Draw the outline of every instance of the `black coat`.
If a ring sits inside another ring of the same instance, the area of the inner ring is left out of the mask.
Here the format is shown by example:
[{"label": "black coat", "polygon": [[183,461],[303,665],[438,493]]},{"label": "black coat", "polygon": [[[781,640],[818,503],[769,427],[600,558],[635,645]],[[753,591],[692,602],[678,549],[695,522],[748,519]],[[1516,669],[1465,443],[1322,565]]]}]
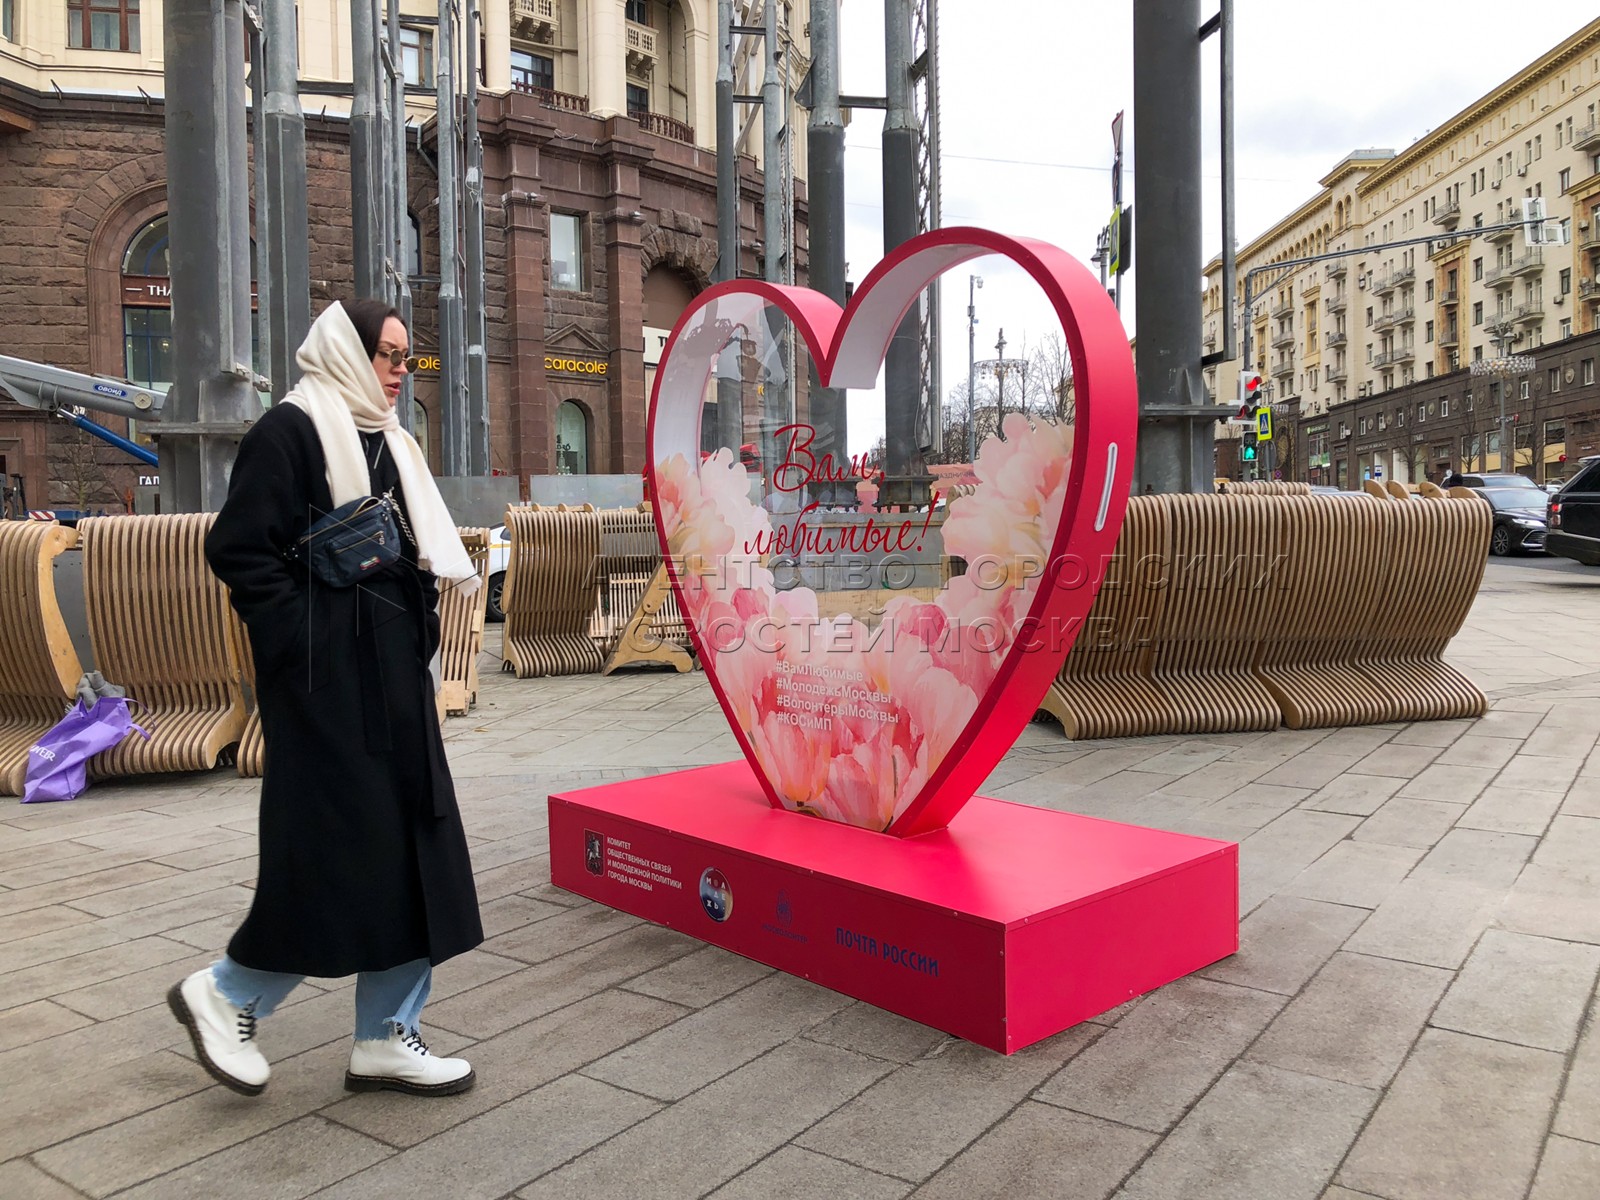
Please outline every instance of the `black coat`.
[{"label": "black coat", "polygon": [[[435,579],[417,567],[414,544],[381,576],[345,590],[321,586],[282,554],[313,520],[333,508],[320,442],[308,414],[293,405],[276,405],[242,439],[225,503],[206,542],[207,559],[249,629],[266,751],[261,795],[259,880],[251,910],[227,948],[233,960],[252,968],[325,977],[387,969],[422,957],[436,963],[475,947],[483,938],[468,849],[441,740],[428,664],[439,641]],[[392,488],[404,507],[396,468],[380,435],[362,435],[374,495]]]}]

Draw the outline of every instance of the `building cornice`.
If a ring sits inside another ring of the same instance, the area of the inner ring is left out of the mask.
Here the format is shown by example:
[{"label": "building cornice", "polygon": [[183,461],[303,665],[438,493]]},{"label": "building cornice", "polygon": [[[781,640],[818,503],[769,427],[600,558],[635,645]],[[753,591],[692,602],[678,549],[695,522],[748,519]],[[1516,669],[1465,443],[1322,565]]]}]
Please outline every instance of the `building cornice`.
[{"label": "building cornice", "polygon": [[1364,196],[1417,164],[1515,96],[1533,86],[1571,61],[1600,46],[1600,18],[1577,31],[1574,35],[1450,118],[1443,124],[1408,147],[1362,181],[1357,190]]}]

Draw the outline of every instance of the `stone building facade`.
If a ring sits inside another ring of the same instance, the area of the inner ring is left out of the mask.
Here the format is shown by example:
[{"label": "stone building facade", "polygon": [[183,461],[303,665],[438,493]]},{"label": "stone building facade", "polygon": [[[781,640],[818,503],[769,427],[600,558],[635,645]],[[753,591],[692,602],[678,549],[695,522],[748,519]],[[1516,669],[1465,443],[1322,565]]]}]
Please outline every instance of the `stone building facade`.
[{"label": "stone building facade", "polygon": [[[655,362],[647,346],[710,281],[717,262],[714,127],[714,0],[503,0],[485,7],[483,79],[478,117],[484,145],[485,259],[492,468],[509,475],[636,473],[643,467],[647,396]],[[0,36],[0,322],[7,355],[145,383],[167,382],[171,300],[165,277],[166,178],[160,5],[150,0],[121,25],[123,45],[75,46],[53,0],[10,0],[17,18]],[[0,395],[0,473],[21,478],[29,507],[121,511],[148,469],[56,418],[26,410]],[[432,114],[430,5],[400,0],[407,41],[408,108],[414,123],[409,159],[414,347],[425,357],[437,350],[438,238]],[[347,98],[305,95],[312,308],[350,294],[353,277]],[[301,79],[347,81],[350,67],[329,48],[348,47],[348,4],[301,8]],[[759,121],[740,155],[740,274],[760,275],[764,265]],[[793,270],[803,283],[807,263],[804,137],[793,137]],[[417,375],[415,425],[438,469],[437,365]],[[782,35],[794,84],[808,65],[804,2],[783,6]],[[142,442],[149,432],[102,414],[99,423]],[[789,129],[804,129],[803,112],[791,111]]]}]

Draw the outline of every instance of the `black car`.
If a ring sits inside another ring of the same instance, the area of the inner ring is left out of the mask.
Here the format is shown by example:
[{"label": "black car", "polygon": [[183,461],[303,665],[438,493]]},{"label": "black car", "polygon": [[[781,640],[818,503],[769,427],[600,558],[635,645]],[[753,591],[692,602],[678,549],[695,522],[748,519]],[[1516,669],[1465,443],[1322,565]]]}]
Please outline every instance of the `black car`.
[{"label": "black car", "polygon": [[1600,566],[1600,456],[1584,459],[1577,474],[1551,499],[1549,504],[1550,526],[1546,547],[1550,553],[1566,557],[1591,566]]},{"label": "black car", "polygon": [[1522,552],[1544,550],[1548,524],[1546,501],[1550,498],[1538,487],[1505,487],[1492,486],[1472,489],[1487,500],[1493,511],[1493,524],[1489,551],[1497,557]]}]

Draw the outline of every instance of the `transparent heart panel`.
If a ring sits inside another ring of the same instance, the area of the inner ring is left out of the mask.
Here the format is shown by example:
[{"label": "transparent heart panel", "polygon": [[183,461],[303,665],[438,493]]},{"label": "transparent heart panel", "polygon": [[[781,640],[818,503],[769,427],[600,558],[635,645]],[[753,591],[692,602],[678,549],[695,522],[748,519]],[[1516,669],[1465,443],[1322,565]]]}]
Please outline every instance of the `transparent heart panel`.
[{"label": "transparent heart panel", "polygon": [[966,410],[939,421],[945,449],[929,447],[928,422],[886,413],[884,371],[875,390],[822,388],[809,350],[784,313],[751,293],[719,296],[693,314],[663,363],[654,404],[654,494],[684,615],[744,748],[780,803],[792,810],[881,832],[925,792],[983,715],[984,697],[1006,681],[1005,664],[1035,607],[1055,547],[1071,457],[1070,364],[1058,343],[1059,372],[1041,383],[993,373],[974,394],[976,461],[969,460]]}]

